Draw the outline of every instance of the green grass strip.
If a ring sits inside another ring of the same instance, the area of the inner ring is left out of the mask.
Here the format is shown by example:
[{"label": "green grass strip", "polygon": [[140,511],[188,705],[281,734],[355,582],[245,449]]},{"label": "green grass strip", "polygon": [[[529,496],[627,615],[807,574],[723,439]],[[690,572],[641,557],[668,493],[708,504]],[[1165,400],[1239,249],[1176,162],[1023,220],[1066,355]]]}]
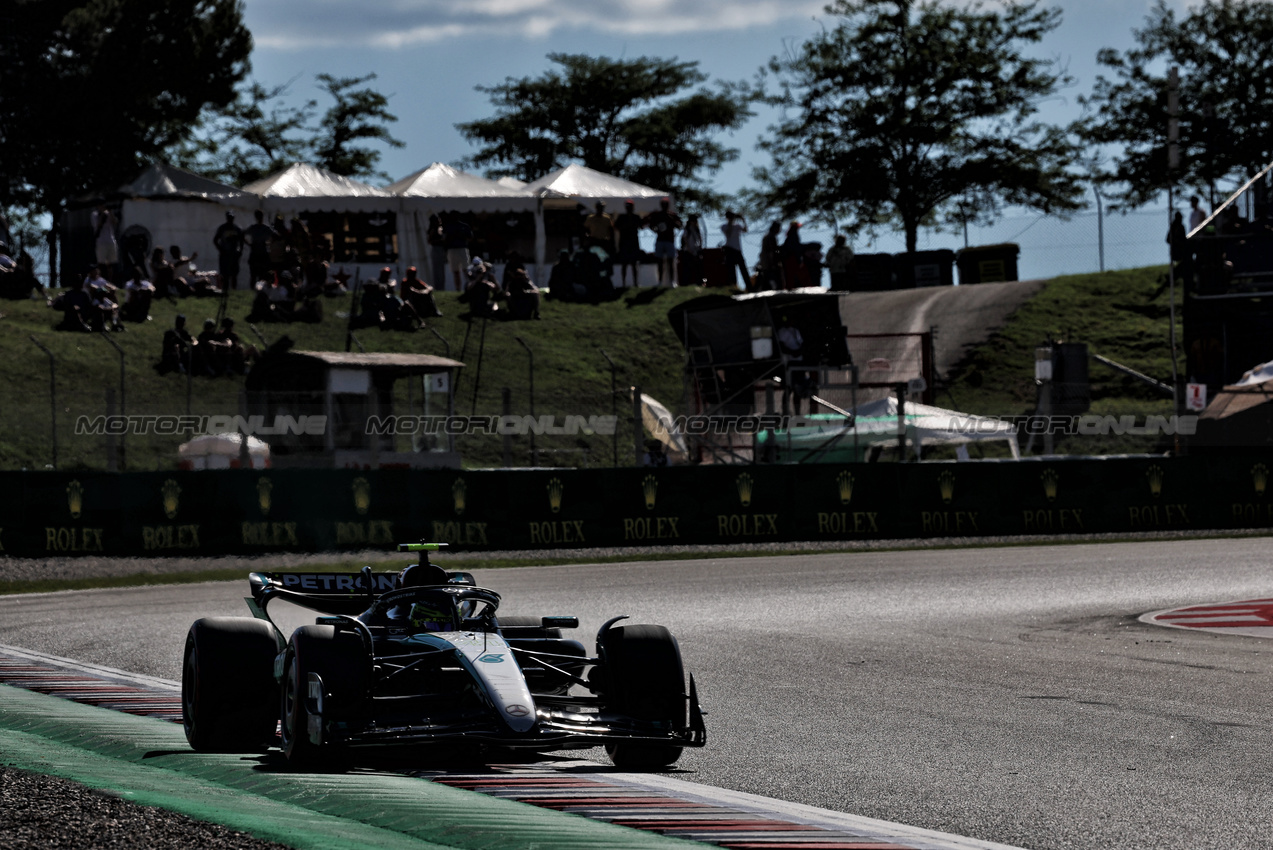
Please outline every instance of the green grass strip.
[{"label": "green grass strip", "polygon": [[305,850],[355,848],[479,850],[591,850],[602,847],[622,850],[686,847],[694,844],[391,773],[367,771],[304,774],[287,771],[279,754],[200,754],[189,749],[180,726],[162,720],[132,716],[0,684],[0,761],[17,768],[69,779],[143,805],[156,806]]}]

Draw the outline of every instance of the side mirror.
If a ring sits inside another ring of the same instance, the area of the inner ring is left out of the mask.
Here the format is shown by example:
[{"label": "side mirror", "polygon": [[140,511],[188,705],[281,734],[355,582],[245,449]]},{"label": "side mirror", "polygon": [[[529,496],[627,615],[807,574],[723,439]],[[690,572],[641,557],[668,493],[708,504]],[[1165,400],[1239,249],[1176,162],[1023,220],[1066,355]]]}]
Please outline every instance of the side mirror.
[{"label": "side mirror", "polygon": [[579,627],[579,621],[577,617],[571,616],[544,616],[542,619],[542,627],[546,629],[553,628],[572,629]]}]

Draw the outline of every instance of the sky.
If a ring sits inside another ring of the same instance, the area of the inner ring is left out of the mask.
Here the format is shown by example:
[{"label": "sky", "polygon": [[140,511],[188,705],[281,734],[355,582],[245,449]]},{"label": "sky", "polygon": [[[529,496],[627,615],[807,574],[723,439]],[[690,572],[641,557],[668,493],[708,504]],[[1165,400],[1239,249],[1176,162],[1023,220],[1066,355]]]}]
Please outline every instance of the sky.
[{"label": "sky", "polygon": [[[454,129],[457,123],[488,117],[494,112],[488,96],[474,87],[495,85],[511,77],[538,76],[552,65],[545,56],[557,52],[633,58],[645,56],[693,61],[713,80],[750,80],[770,57],[792,50],[831,19],[822,0],[336,0],[244,0],[246,22],[254,37],[253,77],[266,86],[290,81],[296,98],[322,97],[313,84],[318,72],[348,77],[377,73],[373,86],[389,97],[390,109],[400,120],[390,129],[406,146],[384,149],[380,166],[394,181],[438,161],[453,165],[476,150]],[[1097,73],[1096,52],[1103,47],[1126,49],[1134,44],[1133,30],[1142,26],[1154,0],[1059,0],[1064,22],[1038,48],[1039,55],[1063,64],[1077,81],[1043,106],[1044,119],[1064,123],[1080,115],[1076,96],[1089,91]],[[753,168],[766,162],[754,144],[774,115],[763,112],[723,141],[741,151],[738,159],[710,178],[717,189],[729,195],[747,186]],[[887,236],[857,250],[901,251],[899,239]],[[930,247],[961,247],[962,237],[929,235]],[[1008,233],[1031,224],[1032,217],[1015,216],[1020,222],[1001,222],[997,229]],[[1184,11],[1185,0],[1165,0],[1173,8]],[[1072,271],[1095,270],[1095,247],[1089,265]],[[757,245],[762,227],[754,226],[752,235]],[[1159,226],[1148,227],[1157,244]]]}]

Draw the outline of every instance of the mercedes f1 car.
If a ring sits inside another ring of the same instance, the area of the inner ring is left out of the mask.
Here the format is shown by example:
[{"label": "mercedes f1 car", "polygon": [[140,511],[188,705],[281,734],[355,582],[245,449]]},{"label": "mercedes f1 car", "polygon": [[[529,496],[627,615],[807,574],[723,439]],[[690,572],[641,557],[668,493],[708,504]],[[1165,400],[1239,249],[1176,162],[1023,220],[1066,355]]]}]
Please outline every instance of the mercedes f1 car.
[{"label": "mercedes f1 car", "polygon": [[[562,630],[578,627],[577,617],[498,617],[499,593],[476,585],[470,573],[449,572],[429,561],[428,553],[440,544],[403,544],[400,551],[420,551],[420,560],[398,573],[378,573],[365,566],[360,574],[251,572],[250,616],[197,619],[189,630],[184,649],[182,697],[186,738],[199,751],[244,751],[279,744],[291,764],[310,765],[326,761],[350,761],[372,749],[432,745],[546,751],[604,746],[615,765],[626,769],[659,769],[675,763],[684,747],[704,746],[706,733],[692,675],[686,684],[678,643],[664,626],[617,624],[627,617],[614,617],[600,628],[592,656],[579,641],[562,637]],[[270,617],[269,606],[282,599],[319,613],[315,624],[298,627],[288,639]]]}]

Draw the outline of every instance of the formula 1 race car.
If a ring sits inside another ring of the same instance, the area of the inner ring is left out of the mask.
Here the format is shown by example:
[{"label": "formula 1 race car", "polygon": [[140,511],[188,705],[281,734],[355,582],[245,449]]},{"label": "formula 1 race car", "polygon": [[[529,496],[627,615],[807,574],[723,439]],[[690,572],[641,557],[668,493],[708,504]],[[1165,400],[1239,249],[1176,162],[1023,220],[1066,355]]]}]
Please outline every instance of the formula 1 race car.
[{"label": "formula 1 race car", "polygon": [[[182,699],[186,738],[198,751],[247,751],[279,743],[290,763],[301,766],[353,760],[369,749],[433,745],[465,748],[546,751],[604,746],[615,765],[627,769],[659,769],[675,763],[684,748],[703,746],[707,737],[692,675],[687,690],[678,643],[664,626],[616,624],[627,617],[614,617],[600,628],[593,657],[579,641],[563,638],[561,630],[578,627],[577,617],[497,617],[500,594],[477,586],[469,573],[447,571],[428,561],[428,552],[441,544],[403,544],[399,551],[420,551],[420,561],[397,573],[376,573],[366,566],[361,573],[250,573],[252,617],[208,617],[192,623],[184,648]],[[301,626],[287,640],[267,612],[271,603],[281,599],[318,612],[316,624]]]}]

